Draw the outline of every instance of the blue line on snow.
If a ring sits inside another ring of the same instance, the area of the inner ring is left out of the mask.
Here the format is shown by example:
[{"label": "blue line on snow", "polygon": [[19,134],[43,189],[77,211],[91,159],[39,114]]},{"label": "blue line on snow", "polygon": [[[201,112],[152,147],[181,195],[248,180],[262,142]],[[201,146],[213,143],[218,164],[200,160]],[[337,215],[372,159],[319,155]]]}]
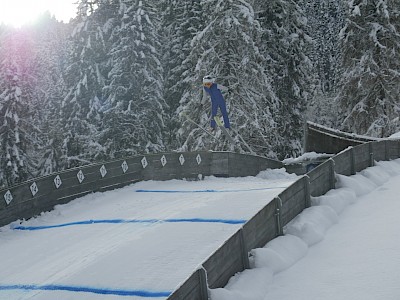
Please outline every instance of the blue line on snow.
[{"label": "blue line on snow", "polygon": [[31,290],[52,291],[59,291],[80,292],[100,294],[106,295],[129,296],[137,296],[149,298],[163,297],[167,297],[173,292],[165,291],[155,292],[140,290],[105,289],[78,286],[52,285],[42,285],[44,286],[36,285],[0,285],[0,291],[15,290],[23,290],[27,291]]},{"label": "blue line on snow", "polygon": [[226,193],[241,192],[256,191],[269,190],[280,189],[284,189],[288,187],[286,186],[284,187],[274,187],[260,188],[242,189],[222,190],[207,189],[205,190],[153,190],[139,189],[135,190],[135,192],[140,193]]},{"label": "blue line on snow", "polygon": [[53,225],[37,226],[16,226],[11,229],[18,230],[32,231],[39,230],[43,230],[48,229],[65,227],[82,225],[103,224],[112,224],[135,223],[185,223],[189,222],[196,223],[219,223],[235,225],[238,224],[244,224],[247,220],[223,219],[215,219],[193,218],[185,218],[181,219],[166,219],[162,220],[152,219],[145,219],[141,220],[131,219],[133,220],[125,219],[98,220],[92,220],[73,222]]},{"label": "blue line on snow", "polygon": [[215,219],[210,219],[194,218],[191,218],[187,219],[169,219],[163,220],[163,222],[174,223],[188,222],[199,223],[215,223],[234,224],[243,224],[247,221],[245,220],[235,220]]}]

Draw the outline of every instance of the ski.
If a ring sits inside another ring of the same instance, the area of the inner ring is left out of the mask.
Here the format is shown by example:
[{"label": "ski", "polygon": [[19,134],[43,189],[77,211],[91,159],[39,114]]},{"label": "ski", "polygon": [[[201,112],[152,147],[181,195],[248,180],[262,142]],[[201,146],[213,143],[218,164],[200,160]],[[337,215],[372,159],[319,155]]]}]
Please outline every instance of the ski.
[{"label": "ski", "polygon": [[214,116],[214,119],[217,125],[225,135],[231,143],[234,147],[236,143],[232,137],[226,129],[220,118],[218,116]]},{"label": "ski", "polygon": [[218,141],[219,139],[211,133],[204,128],[202,127],[194,121],[188,116],[184,113],[181,114],[188,120],[186,121],[188,121],[193,124],[200,129],[206,133],[214,139]]}]

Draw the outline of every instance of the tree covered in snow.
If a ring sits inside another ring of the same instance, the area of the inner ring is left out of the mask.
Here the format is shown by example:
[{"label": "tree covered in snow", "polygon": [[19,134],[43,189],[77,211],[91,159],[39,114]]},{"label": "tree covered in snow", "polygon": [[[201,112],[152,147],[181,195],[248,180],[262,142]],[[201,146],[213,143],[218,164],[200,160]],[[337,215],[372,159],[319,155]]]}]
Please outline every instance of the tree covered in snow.
[{"label": "tree covered in snow", "polygon": [[259,11],[260,21],[263,29],[262,44],[262,51],[267,61],[268,72],[273,79],[272,86],[279,101],[275,108],[272,117],[276,125],[277,131],[274,143],[274,150],[279,158],[292,157],[301,154],[303,132],[307,102],[312,98],[315,82],[312,63],[307,55],[307,51],[311,45],[311,40],[306,31],[307,20],[301,7],[293,1],[278,0],[258,1],[257,11]]},{"label": "tree covered in snow", "polygon": [[[8,27],[0,25],[1,68],[0,73],[0,126],[1,164],[0,185],[26,179],[31,175],[44,174],[100,160],[107,160],[147,152],[182,150],[230,150],[230,143],[218,129],[212,138],[206,131],[210,125],[211,102],[208,95],[204,95],[202,80],[204,75],[213,75],[218,83],[228,88],[225,97],[231,122],[231,135],[238,141],[235,151],[259,154],[279,159],[300,154],[307,103],[313,120],[331,126],[339,113],[335,105],[341,103],[344,129],[360,133],[382,136],[398,129],[398,51],[399,12],[394,0],[367,1],[363,0],[298,0],[197,0],[189,1],[167,0],[78,0],[78,14],[70,24],[59,23],[49,16],[43,18],[24,43],[11,41]],[[344,24],[342,3],[347,1],[349,15]],[[341,64],[340,83],[336,71],[339,57]],[[344,27],[338,44],[338,32]],[[340,95],[333,101],[337,88]]]},{"label": "tree covered in snow", "polygon": [[192,62],[188,57],[192,50],[192,40],[204,26],[204,21],[205,17],[199,0],[190,1],[168,0],[164,0],[159,7],[162,18],[161,29],[161,38],[162,60],[164,75],[164,98],[168,105],[168,117],[166,123],[168,130],[168,136],[166,136],[166,141],[170,149],[176,149],[181,143],[180,136],[176,133],[182,125],[177,117],[177,110],[180,105],[180,101],[188,84],[193,85],[191,79],[193,68]]},{"label": "tree covered in snow", "polygon": [[307,31],[313,40],[310,57],[315,64],[316,71],[320,82],[321,93],[328,94],[336,89],[338,77],[337,68],[340,57],[339,34],[344,25],[345,13],[345,8],[342,0],[323,0],[319,1],[306,1],[304,12],[307,18],[308,29]]},{"label": "tree covered in snow", "polygon": [[308,52],[314,66],[314,71],[317,76],[318,84],[313,98],[308,100],[308,105],[307,120],[331,127],[338,128],[338,116],[336,96],[338,87],[340,73],[338,71],[341,58],[341,51],[339,41],[339,34],[344,25],[345,13],[345,6],[343,0],[323,0],[317,1],[309,0],[305,0],[304,7],[305,14],[308,20],[307,25],[307,32],[313,40],[311,47]]},{"label": "tree covered in snow", "polygon": [[201,78],[208,73],[217,78],[217,83],[221,84],[228,88],[228,92],[225,97],[232,127],[232,133],[240,143],[238,151],[253,152],[273,156],[271,142],[276,134],[276,128],[273,113],[277,100],[271,86],[271,79],[264,63],[264,58],[259,49],[261,38],[261,27],[256,18],[252,4],[248,1],[234,0],[225,1],[217,0],[213,1],[202,1],[203,12],[208,18],[204,27],[194,38],[192,42],[192,50],[188,58],[192,67],[190,74],[185,80],[189,83],[181,100],[180,115],[181,123],[184,124],[180,133],[185,138],[184,149],[200,149],[205,148],[214,143],[214,149],[227,149],[229,143],[222,138],[218,142],[214,142],[201,130],[185,119],[185,115],[207,129],[210,119],[210,100],[203,101],[203,95]]},{"label": "tree covered in snow", "polygon": [[348,14],[345,25],[340,35],[341,46],[343,51],[341,82],[338,98],[341,107],[342,127],[346,131],[378,137],[387,137],[399,129],[399,114],[400,110],[398,97],[400,93],[400,9],[398,1],[392,0],[369,1],[365,0],[350,0],[348,4]]},{"label": "tree covered in snow", "polygon": [[118,16],[118,22],[112,33],[112,46],[110,50],[110,59],[111,68],[109,74],[109,79],[107,104],[109,108],[104,114],[102,141],[108,152],[109,157],[118,157],[136,154],[140,152],[149,152],[160,151],[164,149],[163,136],[165,132],[165,116],[166,104],[163,97],[163,88],[162,67],[160,59],[160,45],[158,31],[160,20],[156,13],[156,7],[157,1],[121,0]]},{"label": "tree covered in snow", "polygon": [[35,75],[35,67],[31,59],[35,56],[34,51],[33,42],[28,32],[13,30],[8,32],[4,33],[0,47],[0,187],[10,185],[21,182],[28,179],[36,170],[33,147],[36,143],[35,138],[36,129],[33,123],[33,117],[35,114],[35,105],[34,88],[37,79]]},{"label": "tree covered in snow", "polygon": [[103,15],[109,10],[103,10],[103,5],[107,5],[109,1],[102,0],[92,1],[83,0],[79,5],[79,14],[72,24],[74,28],[70,42],[70,50],[65,75],[65,82],[68,90],[62,100],[60,112],[63,138],[62,146],[63,158],[62,166],[68,168],[88,163],[100,157],[104,153],[99,141],[99,134],[98,130],[102,119],[100,109],[103,99],[103,89],[106,84],[108,53],[107,40],[104,34],[103,27],[108,16]]},{"label": "tree covered in snow", "polygon": [[68,27],[56,20],[48,14],[45,14],[33,28],[33,36],[35,39],[35,49],[36,51],[35,62],[37,73],[36,91],[37,105],[38,108],[37,113],[33,118],[35,126],[39,129],[38,136],[40,142],[37,146],[38,174],[45,175],[62,170],[60,163],[63,159],[61,151],[62,145],[62,126],[59,121],[60,103],[66,88],[64,83],[63,72],[66,65]]}]

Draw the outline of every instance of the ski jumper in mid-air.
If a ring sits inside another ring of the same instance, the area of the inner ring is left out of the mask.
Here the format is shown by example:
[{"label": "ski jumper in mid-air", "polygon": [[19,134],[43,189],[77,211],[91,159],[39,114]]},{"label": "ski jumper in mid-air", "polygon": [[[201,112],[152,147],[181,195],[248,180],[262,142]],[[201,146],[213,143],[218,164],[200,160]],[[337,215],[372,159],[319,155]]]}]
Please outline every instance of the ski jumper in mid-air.
[{"label": "ski jumper in mid-air", "polygon": [[211,76],[208,75],[203,78],[203,82],[204,90],[210,95],[212,107],[211,116],[211,130],[215,130],[216,124],[215,118],[220,107],[224,122],[224,128],[230,128],[230,124],[229,119],[227,112],[225,101],[221,91],[227,90],[222,86],[215,83],[215,79]]}]

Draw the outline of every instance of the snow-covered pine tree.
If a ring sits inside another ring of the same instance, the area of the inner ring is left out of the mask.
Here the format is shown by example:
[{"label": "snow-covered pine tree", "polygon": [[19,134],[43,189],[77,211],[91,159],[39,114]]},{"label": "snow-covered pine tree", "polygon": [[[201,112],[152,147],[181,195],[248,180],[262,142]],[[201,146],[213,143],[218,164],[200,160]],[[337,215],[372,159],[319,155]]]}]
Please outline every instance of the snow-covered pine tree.
[{"label": "snow-covered pine tree", "polygon": [[114,29],[112,39],[113,43],[110,54],[112,67],[109,73],[110,84],[107,88],[109,93],[108,102],[109,109],[104,113],[104,127],[102,140],[109,157],[120,157],[139,153],[159,151],[164,149],[163,135],[165,130],[165,113],[166,105],[162,94],[163,90],[162,69],[159,50],[160,46],[157,31],[159,27],[159,19],[154,8],[158,1],[122,0],[119,12],[119,23]]},{"label": "snow-covered pine tree", "polygon": [[46,175],[61,170],[62,163],[66,161],[61,152],[63,127],[59,120],[60,107],[65,87],[63,72],[66,63],[68,30],[69,26],[59,22],[48,14],[44,14],[38,22],[34,25],[36,49],[35,64],[37,65],[38,79],[36,89],[36,97],[39,101],[38,106],[39,109],[34,119],[40,131],[39,135],[41,142],[38,146],[38,171],[39,175]]},{"label": "snow-covered pine tree", "polygon": [[192,50],[191,42],[193,38],[204,26],[204,15],[201,9],[200,0],[189,1],[167,0],[162,0],[159,9],[159,13],[162,19],[161,28],[161,37],[162,61],[164,73],[164,98],[168,106],[168,117],[166,123],[169,132],[167,144],[170,149],[176,149],[181,143],[177,131],[181,126],[177,116],[177,111],[183,94],[188,84],[184,79],[193,68],[187,58]]},{"label": "snow-covered pine tree", "polygon": [[33,46],[33,42],[30,38],[31,34],[22,30],[11,30],[3,34],[0,46],[0,187],[9,186],[26,180],[34,175],[36,167],[32,150],[34,150],[36,129],[33,125],[34,105],[35,105],[34,90],[36,78],[34,67],[31,59],[34,55]]},{"label": "snow-covered pine tree", "polygon": [[109,10],[102,8],[112,2],[107,0],[81,0],[78,7],[78,15],[72,24],[74,27],[69,48],[69,64],[66,69],[65,80],[67,88],[67,93],[62,102],[61,111],[61,123],[64,129],[63,136],[63,153],[65,166],[63,162],[62,168],[68,168],[88,163],[97,159],[103,159],[104,148],[99,144],[99,134],[98,129],[102,119],[100,108],[104,100],[103,93],[107,72],[108,54],[109,50],[103,27],[108,19]]},{"label": "snow-covered pine tree", "polygon": [[229,91],[225,97],[231,121],[233,133],[240,141],[240,151],[249,152],[273,156],[271,141],[275,135],[275,123],[272,115],[273,110],[276,105],[276,99],[271,87],[271,79],[267,74],[263,63],[264,58],[259,51],[259,46],[261,35],[261,29],[254,12],[252,2],[239,0],[208,0],[202,2],[203,14],[208,17],[204,29],[197,34],[192,42],[192,51],[188,58],[188,65],[193,65],[183,80],[188,84],[181,100],[180,115],[181,121],[184,125],[180,131],[182,138],[186,140],[183,145],[183,149],[191,150],[204,149],[226,149],[229,144],[226,140],[224,147],[223,139],[216,145],[212,145],[212,140],[202,131],[185,120],[184,113],[202,126],[208,129],[211,109],[209,99],[202,104],[202,77],[207,74],[215,75],[217,82],[227,87]]},{"label": "snow-covered pine tree", "polygon": [[307,32],[314,41],[312,45],[311,58],[316,68],[320,82],[321,90],[325,94],[335,90],[337,83],[337,71],[338,59],[340,58],[339,37],[340,30],[343,28],[345,15],[344,2],[336,0],[323,0],[319,1],[306,1],[304,12],[306,18],[309,26]]},{"label": "snow-covered pine tree", "polygon": [[287,156],[294,157],[298,155],[302,152],[302,141],[304,130],[305,114],[307,102],[312,96],[314,85],[314,80],[312,70],[312,63],[306,54],[308,49],[311,45],[311,40],[306,31],[306,20],[303,10],[295,1],[276,0],[270,1],[259,1],[257,8],[264,33],[262,49],[265,57],[269,58],[264,63],[265,67],[273,79],[273,88],[279,100],[279,106],[274,107],[273,116],[278,130],[276,137],[278,140],[273,143],[275,152],[281,160]]},{"label": "snow-covered pine tree", "polygon": [[308,33],[314,41],[309,52],[312,61],[317,75],[319,83],[314,97],[308,101],[307,120],[331,127],[337,128],[338,111],[337,110],[338,103],[335,101],[339,78],[338,68],[341,57],[341,53],[339,45],[339,34],[344,25],[345,12],[344,1],[332,0],[323,0],[319,1],[307,0],[304,4],[308,27]]},{"label": "snow-covered pine tree", "polygon": [[399,129],[399,114],[400,110],[398,97],[400,93],[400,7],[397,0],[381,0],[377,1],[357,0],[350,0],[348,4],[348,15],[345,26],[341,32],[341,46],[343,52],[341,86],[338,97],[341,106],[342,124],[342,129],[353,133],[370,135],[376,137],[387,137]]}]

